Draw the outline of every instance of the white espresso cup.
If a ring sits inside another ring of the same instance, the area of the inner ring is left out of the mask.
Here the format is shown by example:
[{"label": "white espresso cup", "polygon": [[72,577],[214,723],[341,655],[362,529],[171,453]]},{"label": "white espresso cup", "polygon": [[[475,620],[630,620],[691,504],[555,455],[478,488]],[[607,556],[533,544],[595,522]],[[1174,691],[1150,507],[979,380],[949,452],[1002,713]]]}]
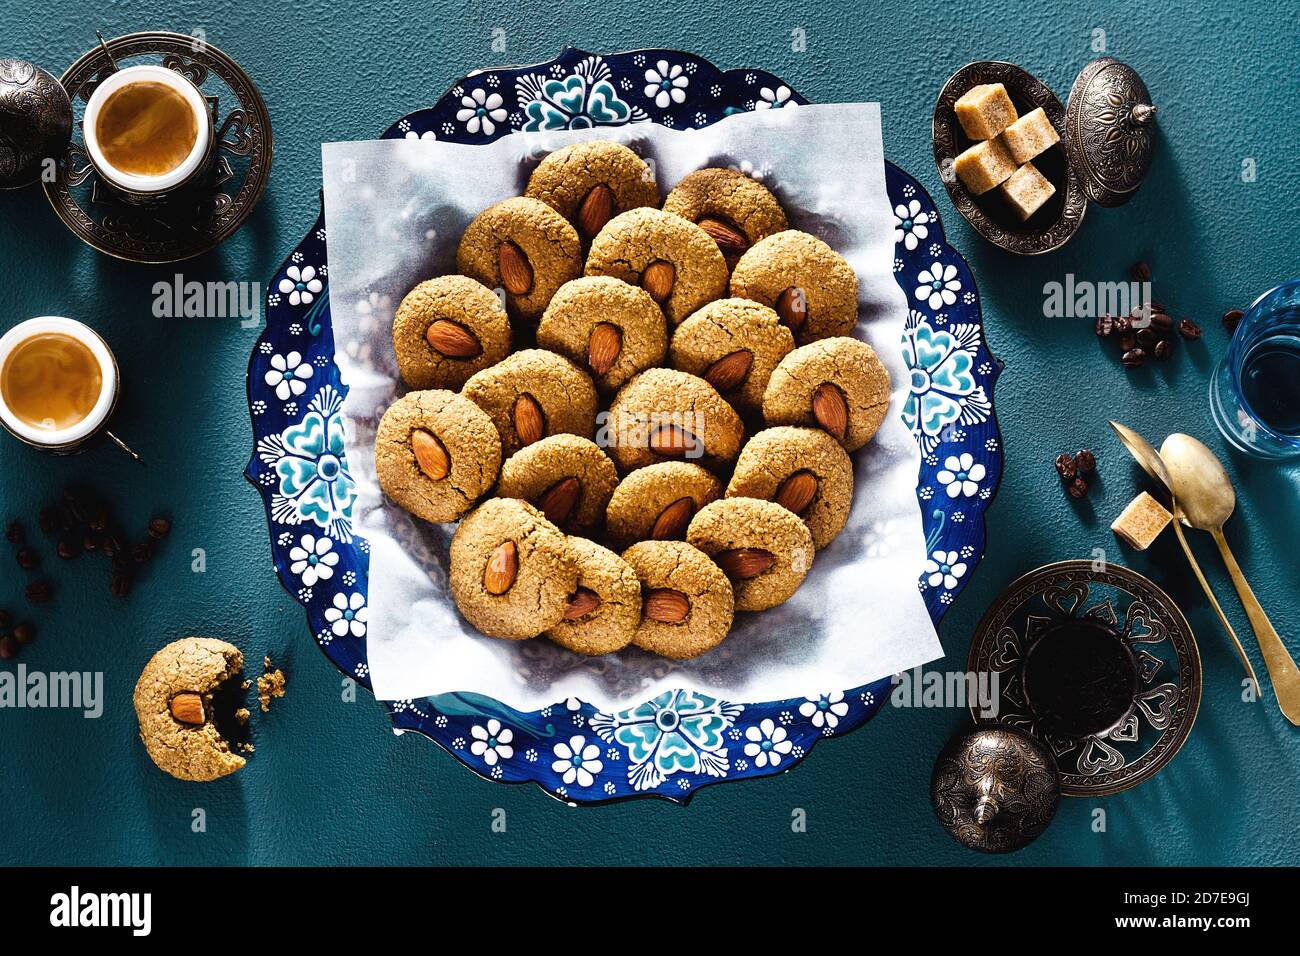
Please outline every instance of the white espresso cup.
[{"label": "white espresso cup", "polygon": [[61,428],[34,424],[10,408],[0,389],[0,424],[17,438],[32,446],[55,453],[71,453],[81,450],[84,445],[105,430],[118,398],[120,383],[119,370],[112,352],[102,338],[86,324],[64,317],[44,316],[22,322],[0,336],[0,378],[2,378],[10,357],[19,346],[36,336],[47,334],[60,334],[75,340],[88,349],[98,367],[100,378],[99,394],[87,414],[77,422]]},{"label": "white espresso cup", "polygon": [[[106,183],[131,198],[146,200],[158,198],[188,185],[207,171],[213,154],[214,133],[212,118],[206,99],[194,84],[176,71],[155,65],[139,65],[120,69],[104,78],[93,91],[87,103],[82,121],[85,146],[94,169]],[[106,156],[98,137],[98,129],[101,112],[114,93],[132,83],[149,82],[165,85],[180,95],[193,111],[197,132],[193,146],[181,162],[166,172],[155,175],[146,175],[117,169]]]}]

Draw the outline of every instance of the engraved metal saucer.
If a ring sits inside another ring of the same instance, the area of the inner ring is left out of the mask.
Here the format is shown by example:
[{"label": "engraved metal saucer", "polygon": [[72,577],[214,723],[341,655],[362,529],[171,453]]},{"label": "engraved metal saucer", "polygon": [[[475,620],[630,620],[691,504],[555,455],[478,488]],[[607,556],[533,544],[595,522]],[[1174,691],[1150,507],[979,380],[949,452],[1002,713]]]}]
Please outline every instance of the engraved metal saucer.
[{"label": "engraved metal saucer", "polygon": [[[205,40],[181,34],[152,32],[131,34],[107,41],[79,58],[60,78],[72,100],[74,115],[73,134],[53,182],[45,183],[45,193],[60,218],[83,242],[108,255],[138,263],[160,264],[184,260],[211,250],[235,232],[251,214],[264,192],[271,172],[273,145],[270,117],[262,97],[252,80],[229,56]],[[85,150],[81,122],[85,104],[99,81],[117,68],[144,63],[159,64],[186,76],[201,90],[213,114],[216,152],[210,184],[153,209],[133,206],[99,180]]]},{"label": "engraved metal saucer", "polygon": [[[1160,588],[1138,573],[1111,563],[1096,571],[1091,561],[1062,561],[1031,571],[1008,586],[983,616],[972,643],[967,667],[974,673],[997,672],[999,693],[995,724],[1019,728],[1051,749],[1061,774],[1061,792],[1068,796],[1110,795],[1130,788],[1151,777],[1172,759],[1189,735],[1199,707],[1203,671],[1194,635],[1182,612]],[[971,716],[982,722],[974,706]]]}]

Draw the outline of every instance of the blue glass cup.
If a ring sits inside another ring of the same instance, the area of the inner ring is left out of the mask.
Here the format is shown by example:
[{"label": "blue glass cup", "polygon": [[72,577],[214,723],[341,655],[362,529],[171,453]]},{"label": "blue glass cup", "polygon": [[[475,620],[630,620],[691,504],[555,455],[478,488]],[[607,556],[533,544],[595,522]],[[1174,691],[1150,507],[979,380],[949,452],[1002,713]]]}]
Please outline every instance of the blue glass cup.
[{"label": "blue glass cup", "polygon": [[1300,457],[1300,279],[1295,279],[1264,293],[1249,307],[1235,331],[1226,354],[1214,371],[1210,385],[1211,412],[1218,428],[1231,445],[1248,455],[1281,461]]}]

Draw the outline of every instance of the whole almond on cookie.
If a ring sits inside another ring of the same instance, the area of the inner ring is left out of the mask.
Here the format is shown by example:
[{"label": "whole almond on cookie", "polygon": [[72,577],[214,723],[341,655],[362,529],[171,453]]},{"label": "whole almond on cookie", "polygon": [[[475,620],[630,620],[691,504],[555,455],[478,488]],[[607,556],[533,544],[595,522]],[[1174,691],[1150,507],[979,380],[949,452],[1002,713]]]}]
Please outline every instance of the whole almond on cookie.
[{"label": "whole almond on cookie", "polygon": [[818,479],[812,472],[807,470],[800,470],[790,475],[782,482],[773,500],[795,514],[801,514],[812,501],[818,491]]},{"label": "whole almond on cookie", "polygon": [[653,524],[650,535],[651,540],[682,540],[695,510],[694,500],[690,497],[683,497],[673,502],[662,510]]},{"label": "whole almond on cookie", "polygon": [[672,263],[662,260],[657,260],[646,267],[642,274],[641,285],[657,303],[663,304],[671,295],[676,277],[676,270]]},{"label": "whole almond on cookie", "polygon": [[459,323],[451,320],[440,319],[430,324],[425,337],[430,347],[444,356],[454,359],[470,359],[478,357],[483,351],[482,345],[474,333]]},{"label": "whole almond on cookie", "polygon": [[201,725],[205,723],[205,716],[203,703],[201,695],[191,692],[186,692],[175,695],[170,702],[170,710],[173,717],[181,723],[192,725]]},{"label": "whole almond on cookie", "polygon": [[518,571],[518,558],[517,547],[513,541],[507,541],[499,545],[490,555],[484,571],[483,582],[485,590],[491,595],[501,595],[508,591],[515,581]]},{"label": "whole almond on cookie", "polygon": [[528,445],[540,440],[545,436],[545,418],[540,405],[531,395],[523,394],[518,397],[514,404],[512,415],[516,433],[522,445]]},{"label": "whole almond on cookie", "polygon": [[436,436],[423,429],[417,429],[411,433],[411,448],[421,471],[434,481],[444,479],[450,472],[450,458],[444,446]]},{"label": "whole almond on cookie", "polygon": [[548,520],[560,527],[565,527],[575,511],[581,492],[581,483],[576,477],[568,477],[557,482],[548,489],[538,501],[538,506]]},{"label": "whole almond on cookie", "polygon": [[618,326],[607,322],[600,322],[595,325],[590,336],[588,346],[588,364],[597,377],[604,376],[615,364],[622,348],[623,332]]},{"label": "whole almond on cookie", "polygon": [[736,228],[720,219],[712,217],[703,217],[697,223],[715,242],[724,256],[738,256],[749,248],[748,239]]},{"label": "whole almond on cookie", "polygon": [[836,439],[844,439],[848,422],[848,408],[843,394],[837,386],[825,381],[814,390],[811,401],[813,415],[819,424]]},{"label": "whole almond on cookie", "polygon": [[703,376],[720,393],[729,391],[739,386],[748,374],[752,366],[754,357],[753,352],[747,349],[741,349],[725,355],[712,364]]},{"label": "whole almond on cookie", "polygon": [[715,561],[728,577],[734,580],[744,580],[755,577],[770,569],[776,558],[771,552],[757,548],[735,548],[722,551],[714,556]]},{"label": "whole almond on cookie", "polygon": [[524,295],[530,291],[533,285],[534,277],[533,269],[526,255],[518,245],[508,240],[501,243],[498,252],[498,264],[503,286],[507,292],[513,295]]},{"label": "whole almond on cookie", "polygon": [[646,594],[643,614],[649,619],[663,623],[681,623],[687,616],[690,609],[689,599],[681,591],[665,588],[652,589]]},{"label": "whole almond on cookie", "polygon": [[616,201],[613,191],[606,184],[598,184],[591,189],[581,204],[576,217],[579,230],[588,240],[597,235],[604,226],[612,217],[616,209]]}]

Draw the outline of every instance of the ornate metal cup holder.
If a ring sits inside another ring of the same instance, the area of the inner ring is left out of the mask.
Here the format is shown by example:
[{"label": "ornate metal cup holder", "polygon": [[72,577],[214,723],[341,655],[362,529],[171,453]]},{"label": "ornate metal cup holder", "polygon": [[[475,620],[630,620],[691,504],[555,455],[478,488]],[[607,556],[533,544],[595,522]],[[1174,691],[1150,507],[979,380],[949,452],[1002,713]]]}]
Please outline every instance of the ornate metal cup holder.
[{"label": "ornate metal cup holder", "polygon": [[[269,113],[257,87],[232,58],[211,44],[186,35],[155,32],[131,34],[104,42],[78,59],[60,78],[74,104],[73,136],[60,162],[55,179],[43,187],[58,216],[73,233],[95,249],[120,259],[157,265],[192,258],[216,247],[244,224],[265,191],[272,164],[273,142]],[[133,204],[99,180],[85,149],[80,120],[87,100],[98,83],[117,68],[138,63],[160,64],[189,78],[202,92],[213,115],[215,156],[209,179],[156,205]]]}]

